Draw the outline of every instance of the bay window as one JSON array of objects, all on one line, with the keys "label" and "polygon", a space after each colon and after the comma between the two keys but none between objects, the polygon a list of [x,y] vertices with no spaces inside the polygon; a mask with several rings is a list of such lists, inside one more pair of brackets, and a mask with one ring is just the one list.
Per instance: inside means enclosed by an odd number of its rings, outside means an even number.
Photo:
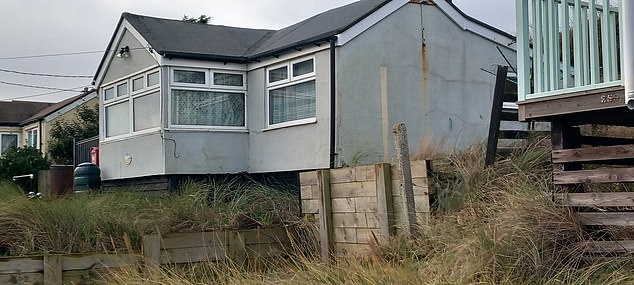
[{"label": "bay window", "polygon": [[281,65],[273,66],[267,69],[267,81],[268,125],[273,127],[305,123],[314,121],[316,114],[316,88],[314,58],[305,58],[300,60],[290,61]]},{"label": "bay window", "polygon": [[170,124],[177,127],[196,127],[244,128],[246,124],[246,85],[244,73],[219,71],[208,69],[187,70],[175,68],[172,72],[170,106]]},{"label": "bay window", "polygon": [[152,129],[160,126],[160,118],[161,114],[160,109],[160,79],[158,70],[151,70],[114,83],[102,88],[104,104],[104,130],[106,138],[128,135],[141,131]]}]

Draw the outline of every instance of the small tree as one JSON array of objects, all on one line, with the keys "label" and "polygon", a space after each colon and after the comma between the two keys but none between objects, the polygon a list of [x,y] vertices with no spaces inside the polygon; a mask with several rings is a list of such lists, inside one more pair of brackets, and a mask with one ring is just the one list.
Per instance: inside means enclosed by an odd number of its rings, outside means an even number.
[{"label": "small tree", "polygon": [[50,139],[48,147],[48,154],[53,162],[63,164],[73,164],[73,156],[74,140],[80,140],[92,137],[98,135],[99,131],[99,113],[98,104],[93,107],[82,106],[77,109],[76,117],[75,120],[70,121],[60,120],[53,123],[50,133]]},{"label": "small tree", "polygon": [[10,179],[14,176],[18,175],[35,174],[40,170],[44,170],[50,168],[50,163],[42,154],[39,150],[33,147],[25,146],[26,147],[16,148],[14,147],[4,153],[0,158],[0,180],[5,179]]},{"label": "small tree", "polygon": [[182,21],[190,22],[194,23],[205,24],[209,24],[209,22],[213,19],[209,16],[207,16],[203,14],[204,15],[200,15],[198,18],[190,17],[186,15],[184,15]]}]

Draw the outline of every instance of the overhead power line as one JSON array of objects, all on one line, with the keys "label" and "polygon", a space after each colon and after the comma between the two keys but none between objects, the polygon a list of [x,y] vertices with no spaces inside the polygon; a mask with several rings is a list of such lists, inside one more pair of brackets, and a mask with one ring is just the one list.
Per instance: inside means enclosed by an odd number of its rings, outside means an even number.
[{"label": "overhead power line", "polygon": [[50,87],[44,86],[32,85],[17,83],[8,82],[4,81],[0,81],[0,85],[1,84],[24,87],[40,89],[52,90],[61,91],[65,91],[80,92],[81,90],[68,89],[62,88]]},{"label": "overhead power line", "polygon": [[79,87],[74,87],[67,90],[69,91],[56,91],[41,93],[29,95],[15,97],[7,98],[0,98],[0,101],[6,101],[22,99],[38,97],[49,95],[66,92],[77,92],[73,89],[77,89],[85,87],[83,86],[77,86]]},{"label": "overhead power line", "polygon": [[70,78],[91,78],[94,76],[88,75],[65,75],[57,74],[37,73],[27,72],[12,70],[4,69],[0,69],[0,72],[4,72],[11,73],[26,75],[37,76],[51,77]]},{"label": "overhead power line", "polygon": [[[33,58],[54,57],[59,56],[69,56],[74,55],[91,54],[100,53],[104,53],[107,51],[81,51],[79,52],[58,53],[50,54],[46,54],[26,55],[22,56],[4,57],[0,57],[0,61],[1,60],[26,59]],[[135,50],[146,49],[148,48],[141,47],[139,48],[129,48],[129,50]],[[114,50],[110,50],[108,51],[112,51]]]}]

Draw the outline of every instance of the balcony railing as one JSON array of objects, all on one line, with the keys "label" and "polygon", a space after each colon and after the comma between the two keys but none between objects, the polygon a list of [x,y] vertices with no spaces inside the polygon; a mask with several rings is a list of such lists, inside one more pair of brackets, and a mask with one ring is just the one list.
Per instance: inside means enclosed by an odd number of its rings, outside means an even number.
[{"label": "balcony railing", "polygon": [[622,31],[621,2],[630,0],[516,0],[517,16],[518,78],[518,101],[607,87],[622,85],[623,64]]}]

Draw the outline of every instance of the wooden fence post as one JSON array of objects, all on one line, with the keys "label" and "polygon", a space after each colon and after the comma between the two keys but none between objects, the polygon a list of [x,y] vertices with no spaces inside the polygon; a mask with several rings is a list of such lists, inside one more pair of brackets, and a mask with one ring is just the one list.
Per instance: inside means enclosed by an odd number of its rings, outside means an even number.
[{"label": "wooden fence post", "polygon": [[333,230],[332,217],[332,202],[330,192],[330,175],[329,170],[317,170],[318,186],[320,194],[319,197],[320,230],[320,243],[322,260],[326,263],[330,263],[334,250]]},{"label": "wooden fence post", "polygon": [[379,241],[384,243],[388,241],[394,225],[394,215],[392,195],[390,164],[386,163],[375,165],[377,201],[380,240]]},{"label": "wooden fence post", "polygon": [[225,240],[226,238],[225,244],[227,248],[227,254],[230,259],[238,266],[244,266],[247,260],[248,254],[246,248],[246,241],[244,236],[245,235],[238,231],[239,232],[229,232],[225,234]]},{"label": "wooden fence post", "polygon": [[44,264],[44,285],[59,285],[63,284],[62,275],[62,268],[61,259],[59,255],[47,255],[49,256],[44,256],[43,260]]},{"label": "wooden fence post", "polygon": [[143,248],[142,248],[144,260],[144,269],[145,276],[151,280],[156,280],[159,278],[157,269],[161,264],[161,236],[158,234],[154,234],[152,235],[144,235],[142,238]]},{"label": "wooden fence post", "polygon": [[416,234],[415,233],[416,218],[413,189],[412,178],[406,127],[402,122],[394,125],[392,129],[394,137],[394,141],[396,156],[396,164],[398,172],[400,184],[400,193],[403,198],[402,219],[404,223],[403,231],[408,235]]}]

